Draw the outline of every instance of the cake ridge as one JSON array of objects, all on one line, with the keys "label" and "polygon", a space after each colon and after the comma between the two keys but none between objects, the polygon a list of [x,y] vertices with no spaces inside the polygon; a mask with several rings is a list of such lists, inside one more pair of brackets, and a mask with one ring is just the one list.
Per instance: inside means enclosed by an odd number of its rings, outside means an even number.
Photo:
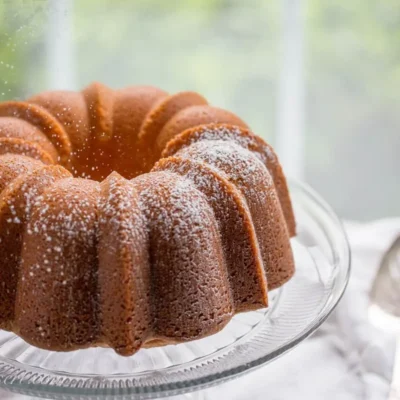
[{"label": "cake ridge", "polygon": [[172,117],[160,132],[156,140],[157,146],[161,153],[167,144],[173,137],[187,129],[196,126],[200,126],[210,122],[217,123],[229,123],[233,125],[240,126],[247,128],[247,124],[234,114],[229,111],[219,108],[207,105],[193,105],[182,110]]},{"label": "cake ridge", "polygon": [[48,140],[54,145],[58,152],[60,164],[69,167],[71,161],[70,158],[72,149],[70,141],[64,129],[54,116],[41,107],[31,103],[23,102],[9,101],[7,102],[0,103],[0,117],[10,117],[24,120],[25,121],[36,127],[47,136]]},{"label": "cake ridge", "polygon": [[39,145],[33,142],[18,138],[6,138],[2,137],[4,138],[0,138],[0,155],[9,154],[14,154],[27,155],[31,158],[41,161],[45,164],[54,164],[54,161],[47,151],[46,151]]},{"label": "cake ridge", "polygon": [[[235,301],[235,308],[237,312],[243,309],[255,308],[268,305],[267,292],[267,284],[264,267],[256,237],[250,212],[246,201],[233,184],[219,171],[197,161],[173,156],[160,160],[152,170],[168,170],[182,175],[191,180],[199,190],[205,194],[213,209],[219,226],[223,243],[225,247],[225,256],[229,273],[235,280],[231,279],[232,290]],[[239,280],[241,270],[246,269],[254,268],[257,278],[253,281],[248,270],[246,276]],[[241,293],[246,291],[242,288],[251,282],[253,284],[251,296]],[[237,233],[241,240],[235,240],[237,235],[229,236],[229,232],[233,230]],[[232,225],[233,213],[240,222]],[[247,233],[249,237],[248,244],[243,243]],[[249,260],[253,255],[254,261],[248,266]],[[237,249],[241,249],[238,255]]]},{"label": "cake ridge", "polygon": [[[233,314],[233,301],[229,287],[226,267],[221,248],[219,235],[214,215],[203,193],[197,190],[191,181],[169,171],[157,171],[150,174],[144,174],[131,181],[140,194],[142,211],[147,215],[153,279],[153,301],[155,301],[156,321],[155,330],[156,338],[173,342],[203,337],[218,327],[226,324]],[[152,185],[146,184],[150,178]]]},{"label": "cake ridge", "polygon": [[[292,257],[288,230],[284,220],[283,211],[276,195],[273,179],[268,170],[254,154],[235,143],[218,140],[209,141],[204,139],[176,152],[176,156],[182,157],[205,163],[218,171],[222,172],[227,179],[237,187],[247,202],[257,234],[259,244],[267,275],[269,289],[275,289],[282,280],[286,281],[293,273]],[[285,276],[277,273],[283,267]],[[258,190],[261,186],[267,190]],[[274,253],[271,249],[278,250]]]},{"label": "cake ridge", "polygon": [[129,182],[114,171],[106,180],[101,183],[101,195],[99,209],[98,251],[99,263],[99,284],[100,302],[102,309],[101,325],[105,343],[114,348],[118,353],[128,355],[138,350],[146,341],[150,335],[151,329],[151,318],[153,314],[150,299],[150,269],[147,246],[148,236],[145,218],[138,206],[138,194]]},{"label": "cake ridge", "polygon": [[[0,242],[0,252],[3,264],[0,275],[0,297],[2,300],[0,303],[0,327],[4,329],[10,329],[13,322],[14,308],[12,303],[15,299],[17,287],[17,280],[19,273],[19,266],[23,240],[24,229],[31,210],[43,190],[59,179],[70,176],[70,173],[60,166],[49,166],[45,165],[41,166],[36,165],[36,168],[19,175],[14,179],[10,183],[0,194],[0,225],[2,233],[2,239]],[[8,297],[4,292],[6,287],[8,291]]]},{"label": "cake ridge", "polygon": [[290,199],[286,180],[276,154],[271,146],[247,129],[237,126],[233,126],[229,124],[218,124],[212,123],[197,127],[189,128],[173,138],[166,146],[161,157],[167,157],[173,155],[180,149],[202,140],[216,140],[233,141],[239,145],[249,150],[258,158],[259,158],[272,175],[280,200],[287,224],[290,236],[294,236],[296,232],[295,222],[293,210]]}]

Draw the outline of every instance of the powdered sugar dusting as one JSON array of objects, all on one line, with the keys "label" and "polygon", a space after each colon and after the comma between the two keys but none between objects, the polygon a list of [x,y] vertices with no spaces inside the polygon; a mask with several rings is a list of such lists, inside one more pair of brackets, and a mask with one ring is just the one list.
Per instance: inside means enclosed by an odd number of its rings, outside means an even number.
[{"label": "powdered sugar dusting", "polygon": [[222,124],[210,124],[190,129],[179,135],[170,141],[163,152],[163,156],[166,157],[172,155],[177,152],[180,148],[189,146],[196,142],[205,140],[210,141],[223,141],[236,144],[253,152],[265,165],[269,166],[278,162],[275,154],[271,147],[260,138],[249,131],[243,128],[237,126]]},{"label": "powdered sugar dusting", "polygon": [[282,209],[273,180],[267,168],[253,153],[234,143],[222,141],[212,141],[202,140],[178,151],[176,156],[205,163],[211,167],[216,169],[221,173],[241,191],[247,202],[251,213],[262,255],[271,287],[275,287],[281,278],[280,273],[285,274],[288,268],[293,264],[287,229]]},{"label": "powdered sugar dusting", "polygon": [[[153,173],[141,176],[132,180],[134,186],[139,185],[140,191],[141,207],[146,215],[150,226],[168,225],[168,229],[161,233],[166,235],[171,231],[173,234],[173,238],[178,241],[183,237],[191,233],[195,235],[197,230],[206,230],[204,223],[204,206],[207,200],[203,194],[195,189],[190,180],[184,179],[175,175],[166,173]],[[200,201],[194,201],[194,195]],[[170,236],[163,238],[167,240],[172,238]],[[167,202],[170,206],[166,207]]]},{"label": "powdered sugar dusting", "polygon": [[251,217],[245,198],[236,187],[232,184],[220,173],[212,169],[204,163],[197,162],[192,159],[184,159],[177,157],[171,157],[162,161],[156,166],[156,170],[167,170],[181,175],[192,181],[195,185],[207,198],[208,202],[212,208],[218,224],[225,258],[231,282],[230,281],[235,301],[236,310],[267,304],[267,288],[265,271]]},{"label": "powdered sugar dusting", "polygon": [[69,138],[61,124],[49,113],[44,109],[36,105],[23,102],[7,102],[3,103],[0,103],[0,117],[11,117],[28,122],[30,124],[35,128],[39,129],[55,147],[59,153],[61,163],[66,165],[69,159],[72,150]]},{"label": "powdered sugar dusting", "polygon": [[114,348],[118,353],[127,355],[137,350],[147,338],[151,331],[152,326],[150,265],[148,240],[147,221],[138,204],[138,195],[131,183],[114,172],[101,184],[102,188],[99,209],[98,253],[99,259],[99,287],[102,321],[102,330],[108,344]]},{"label": "powdered sugar dusting", "polygon": [[133,185],[129,184],[126,180],[114,172],[106,181],[108,188],[106,192],[106,196],[99,206],[99,221],[100,225],[104,225],[118,235],[119,245],[122,247],[131,243],[132,237],[139,241],[139,238],[135,235],[144,235],[144,231],[138,231],[137,226],[145,224],[144,217],[138,206],[136,199],[137,195],[134,189]]},{"label": "powdered sugar dusting", "polygon": [[98,332],[97,253],[97,205],[100,192],[100,184],[91,181],[68,178],[58,181],[37,197],[25,232],[21,262],[21,281],[19,285],[16,306],[17,313],[16,320],[21,330],[21,334],[40,341],[43,346],[47,346],[57,336],[61,346],[78,346],[95,342]]},{"label": "powdered sugar dusting", "polygon": [[[35,233],[40,233],[41,237],[47,242],[55,242],[54,247],[50,246],[49,249],[51,253],[60,253],[59,249],[68,246],[76,246],[78,241],[80,241],[89,248],[93,248],[95,242],[97,211],[93,206],[94,202],[93,198],[98,198],[100,191],[99,185],[94,182],[77,180],[70,178],[57,182],[44,193],[34,198],[35,218],[27,224],[27,235],[31,235]],[[29,209],[33,206],[30,202]],[[90,189],[91,193],[85,193]],[[81,254],[76,254],[77,258]],[[75,256],[73,251],[70,253]]]},{"label": "powdered sugar dusting", "polygon": [[28,220],[32,209],[42,191],[51,186],[57,179],[65,178],[71,175],[66,170],[61,167],[55,166],[46,167],[44,165],[43,168],[39,168],[29,173],[21,175],[14,179],[0,195],[0,213],[5,211],[4,207],[7,207],[13,218],[8,219],[10,223],[15,223],[19,224]]},{"label": "powdered sugar dusting", "polygon": [[152,274],[152,281],[155,286],[153,295],[156,302],[157,325],[156,330],[166,337],[179,338],[200,336],[231,318],[233,308],[226,267],[224,262],[217,224],[212,210],[205,195],[196,189],[191,181],[173,173],[165,172],[154,172],[134,179],[132,182],[139,194],[141,208],[147,218],[148,224]]},{"label": "powdered sugar dusting", "polygon": [[259,179],[258,175],[262,174],[265,178],[267,187],[273,185],[273,181],[271,175],[259,159],[255,157],[253,153],[246,149],[234,143],[222,140],[204,140],[195,143],[179,151],[175,155],[204,162],[212,168],[216,169],[227,177],[227,179],[236,184],[245,183],[249,188],[254,196],[265,196],[267,191],[260,190],[256,183]]},{"label": "powdered sugar dusting", "polygon": [[12,137],[13,138],[0,138],[0,155],[5,154],[16,154],[25,155],[37,160],[39,160],[46,164],[52,164],[53,160],[47,152],[43,150],[41,146],[33,142]]}]

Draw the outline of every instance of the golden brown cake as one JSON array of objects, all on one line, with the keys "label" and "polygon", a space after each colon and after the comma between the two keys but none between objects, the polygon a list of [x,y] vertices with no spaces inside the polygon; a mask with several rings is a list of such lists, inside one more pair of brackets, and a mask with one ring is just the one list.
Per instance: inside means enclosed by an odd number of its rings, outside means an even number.
[{"label": "golden brown cake", "polygon": [[131,355],[141,348],[189,341],[216,333],[228,323],[234,314],[268,306],[268,292],[287,282],[295,272],[290,240],[297,230],[285,177],[274,150],[260,138],[252,133],[241,119],[228,111],[211,106],[198,93],[186,92],[171,95],[157,88],[144,86],[114,90],[96,82],[81,92],[57,91],[40,93],[24,102],[3,102],[0,107],[0,328],[12,331],[34,346],[50,350],[68,351],[95,346],[111,347],[120,355]]}]

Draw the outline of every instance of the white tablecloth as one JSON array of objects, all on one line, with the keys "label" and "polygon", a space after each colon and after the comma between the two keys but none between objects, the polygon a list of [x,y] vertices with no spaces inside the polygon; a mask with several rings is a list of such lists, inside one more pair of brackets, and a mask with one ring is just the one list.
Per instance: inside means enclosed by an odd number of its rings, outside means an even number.
[{"label": "white tablecloth", "polygon": [[[368,295],[372,281],[383,254],[400,231],[400,219],[379,221],[367,224],[346,223],[352,249],[353,269],[348,289],[341,302],[327,322],[310,338],[290,353],[272,363],[238,379],[219,386],[195,393],[173,398],[174,400],[183,399],[205,399],[258,400],[264,399],[273,400],[293,399],[356,400],[383,400],[387,398],[392,369],[394,350],[394,340],[369,324],[367,319]],[[0,400],[27,400],[33,398],[4,392],[0,390]]]}]

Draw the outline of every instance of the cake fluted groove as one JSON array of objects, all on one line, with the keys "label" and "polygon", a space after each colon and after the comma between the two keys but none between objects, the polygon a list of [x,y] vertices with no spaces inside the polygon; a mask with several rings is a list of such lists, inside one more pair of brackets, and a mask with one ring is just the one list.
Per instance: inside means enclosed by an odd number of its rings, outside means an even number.
[{"label": "cake fluted groove", "polygon": [[89,161],[90,135],[90,126],[91,122],[89,116],[89,112],[83,92],[65,91],[57,90],[59,91],[49,91],[43,92],[29,98],[27,102],[31,104],[35,104],[47,110],[53,117],[57,119],[66,132],[70,140],[72,149],[71,154],[71,171],[76,176],[88,176],[88,170],[87,165]]},{"label": "cake fluted groove", "polygon": [[239,189],[247,203],[251,214],[266,273],[269,290],[275,289],[290,278],[294,272],[293,256],[289,240],[289,235],[286,223],[272,177],[268,170],[252,152],[232,142],[221,140],[202,140],[181,149],[174,155],[184,158],[204,163],[217,170]]},{"label": "cake fluted groove", "polygon": [[12,137],[6,138],[0,138],[0,155],[11,154],[20,155],[24,155],[34,159],[42,162],[48,165],[54,164],[54,160],[47,151],[44,150],[42,146],[34,142],[18,138]]},{"label": "cake fluted groove", "polygon": [[0,117],[0,138],[10,140],[14,139],[18,140],[22,140],[28,143],[31,143],[41,147],[45,151],[49,154],[52,159],[53,163],[57,163],[59,156],[56,148],[42,131],[30,123],[18,118],[10,117]]},{"label": "cake fluted groove", "polygon": [[136,177],[131,182],[139,195],[139,205],[147,220],[149,236],[149,250],[151,266],[152,298],[154,310],[154,338],[168,344],[200,338],[219,331],[229,322],[234,313],[234,302],[229,283],[229,276],[223,255],[217,221],[205,195],[199,191],[189,179],[167,171],[158,171]]},{"label": "cake fluted groove", "polygon": [[187,129],[168,142],[162,153],[162,157],[168,157],[173,155],[180,150],[202,140],[220,140],[229,142],[233,142],[250,151],[258,158],[259,158],[272,176],[279,198],[290,236],[295,236],[296,232],[296,227],[293,209],[285,176],[276,154],[272,147],[261,138],[253,133],[249,130],[241,127],[228,124],[208,124],[201,126]]},{"label": "cake fluted groove", "polygon": [[9,101],[7,102],[0,103],[0,117],[10,117],[25,121],[33,126],[43,132],[51,143],[56,149],[58,153],[58,162],[69,169],[71,166],[71,158],[72,146],[69,138],[63,127],[53,115],[43,108],[37,105],[24,102]]},{"label": "cake fluted groove", "polygon": [[112,170],[113,166],[113,153],[111,143],[113,139],[114,109],[115,91],[105,85],[98,82],[94,82],[85,88],[82,93],[85,100],[89,119],[89,137],[88,144],[86,151],[90,160],[86,163],[91,166],[84,177],[100,181],[104,180]]},{"label": "cake fluted groove", "polygon": [[197,105],[208,105],[207,100],[196,92],[178,92],[180,93],[173,94],[160,100],[152,107],[143,120],[138,137],[139,141],[139,147],[144,154],[144,161],[143,170],[148,172],[155,163],[160,157],[160,152],[156,141],[158,136],[164,127],[173,116],[186,108]]},{"label": "cake fluted groove", "polygon": [[245,200],[239,190],[218,171],[211,168],[206,164],[193,160],[174,156],[160,160],[151,171],[169,171],[180,175],[190,180],[206,197],[213,211],[218,223],[224,255],[229,275],[229,283],[234,299],[236,312],[268,306],[267,283],[266,274],[250,212]]},{"label": "cake fluted groove", "polygon": [[128,180],[143,173],[144,155],[138,145],[141,126],[146,116],[153,106],[163,99],[168,96],[168,93],[158,88],[150,86],[133,86],[115,91],[115,100],[113,117],[114,121],[113,142],[112,147],[114,154],[114,161],[113,168]]},{"label": "cake fluted groove", "polygon": [[246,128],[249,126],[237,116],[229,111],[219,108],[207,105],[193,105],[195,106],[188,107],[182,110],[172,117],[164,126],[157,138],[156,143],[160,155],[170,140],[187,129],[206,124],[215,123],[224,123]]}]

